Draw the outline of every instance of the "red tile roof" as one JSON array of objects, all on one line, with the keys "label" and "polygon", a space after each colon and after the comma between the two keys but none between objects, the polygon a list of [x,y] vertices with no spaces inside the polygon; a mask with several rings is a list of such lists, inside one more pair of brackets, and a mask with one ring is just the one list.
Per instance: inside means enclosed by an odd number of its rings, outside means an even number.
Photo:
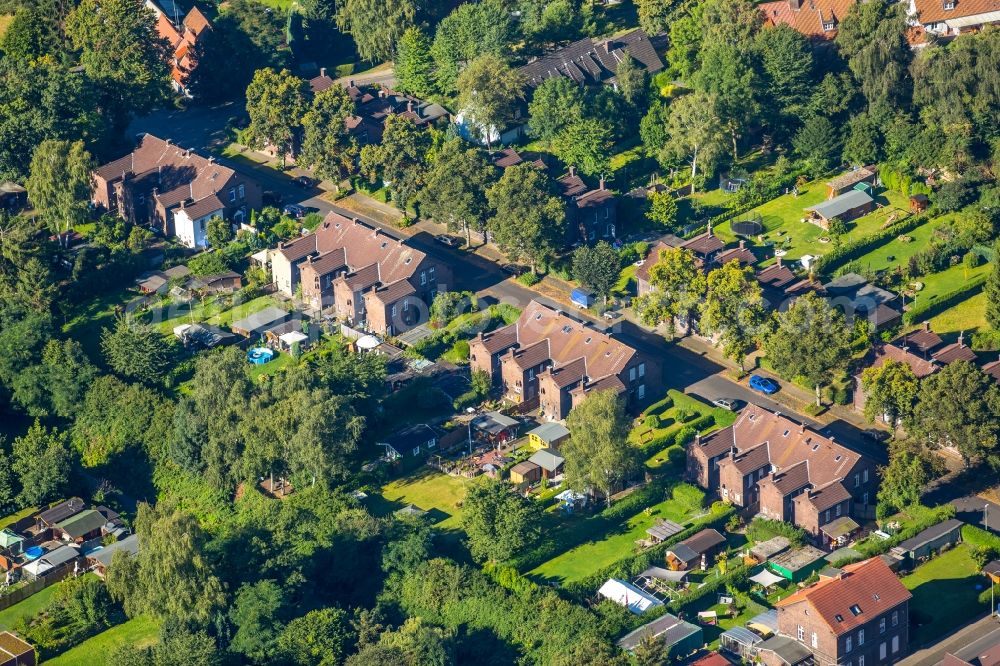
[{"label": "red tile roof", "polygon": [[720,265],[724,265],[732,261],[737,261],[742,265],[751,265],[757,262],[757,258],[751,250],[745,246],[745,242],[742,241],[738,247],[728,249],[721,252],[715,257],[715,261]]},{"label": "red tile roof", "polygon": [[889,360],[905,363],[910,367],[916,377],[921,378],[928,376],[939,370],[941,367],[909,351],[905,351],[894,344],[884,344],[876,347],[874,360],[869,367],[876,368],[882,367]]},{"label": "red tile roof", "polygon": [[957,361],[964,361],[975,362],[977,358],[974,351],[960,342],[957,342],[946,346],[931,355],[937,362],[947,365]]},{"label": "red tile roof", "polygon": [[1000,0],[957,0],[952,9],[945,9],[945,3],[940,0],[914,0],[914,4],[919,21],[924,25],[996,12],[1000,12]]},{"label": "red tile roof", "polygon": [[943,343],[942,338],[931,330],[928,323],[925,328],[905,334],[894,342],[901,347],[914,347],[923,353],[925,353],[937,347]]},{"label": "red tile roof", "polygon": [[824,511],[844,501],[851,499],[851,495],[841,482],[836,481],[815,490],[812,490],[796,498],[796,500],[807,501],[812,504],[817,511]]},{"label": "red tile roof", "polygon": [[685,242],[682,247],[700,255],[707,255],[720,250],[724,247],[724,243],[710,231],[708,231]]},{"label": "red tile roof", "polygon": [[[833,39],[836,34],[836,28],[857,0],[802,0],[795,2],[788,0],[778,0],[760,4],[759,8],[764,15],[765,23],[774,26],[786,24],[805,36],[817,39]],[[834,27],[830,30],[824,29],[824,23],[832,23]]]},{"label": "red tile roof", "polygon": [[779,609],[804,602],[809,604],[835,635],[841,635],[900,605],[911,598],[911,594],[880,557],[870,559],[844,567],[842,576],[838,578],[823,579],[776,603]]}]

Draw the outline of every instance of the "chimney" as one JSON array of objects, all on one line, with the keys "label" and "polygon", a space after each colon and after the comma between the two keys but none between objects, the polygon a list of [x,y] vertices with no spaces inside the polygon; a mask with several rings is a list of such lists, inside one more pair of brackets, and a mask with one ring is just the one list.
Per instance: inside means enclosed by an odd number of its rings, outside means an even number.
[{"label": "chimney", "polygon": [[215,163],[215,159],[214,156],[210,156],[207,158],[209,164],[213,164]]},{"label": "chimney", "polygon": [[413,101],[408,99],[407,104],[407,112],[412,112],[413,110]]},{"label": "chimney", "polygon": [[802,5],[802,0],[789,0],[789,8],[792,10],[797,10],[801,9]]},{"label": "chimney", "polygon": [[606,183],[605,182],[605,178],[603,174],[600,178],[599,184],[599,188],[601,191],[605,190]]},{"label": "chimney", "polygon": [[745,248],[745,240],[741,239],[739,242],[739,248],[740,250],[744,250]]},{"label": "chimney", "polygon": [[707,224],[707,236],[711,237],[713,235],[712,232],[712,224],[711,219],[710,219]]},{"label": "chimney", "polygon": [[320,77],[326,77],[327,75],[327,71],[326,67],[321,67],[320,70]]},{"label": "chimney", "polygon": [[570,177],[574,177],[575,175],[575,166],[570,165],[569,168],[569,173]]},{"label": "chimney", "polygon": [[959,336],[958,339],[958,343],[960,347],[964,347],[964,331],[965,330],[961,331]]},{"label": "chimney", "polygon": [[783,267],[782,266],[782,259],[780,256],[776,256],[776,266],[779,268]]}]

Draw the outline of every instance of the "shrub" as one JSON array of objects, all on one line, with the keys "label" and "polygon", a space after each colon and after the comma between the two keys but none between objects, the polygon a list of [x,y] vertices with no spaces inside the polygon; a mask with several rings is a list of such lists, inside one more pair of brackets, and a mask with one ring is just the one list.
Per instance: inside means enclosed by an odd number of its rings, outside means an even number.
[{"label": "shrub", "polygon": [[971,344],[974,351],[995,351],[1000,350],[1000,331],[990,330],[986,330],[978,331],[972,335],[972,340]]},{"label": "shrub", "polygon": [[792,545],[797,547],[806,542],[806,533],[802,529],[781,521],[757,517],[752,520],[747,529],[746,534],[749,540],[756,542],[766,541],[777,536],[783,536],[789,539]]},{"label": "shrub", "polygon": [[964,264],[966,267],[971,269],[979,267],[983,263],[983,259],[978,252],[970,251],[965,254],[964,259]]},{"label": "shrub", "polygon": [[671,495],[672,499],[683,507],[689,513],[693,513],[699,511],[703,508],[706,495],[704,491],[688,483],[680,483],[673,487]]},{"label": "shrub", "polygon": [[685,409],[678,409],[675,414],[677,421],[681,423],[686,423],[695,417],[696,415],[693,411]]},{"label": "shrub", "polygon": [[518,282],[527,287],[535,286],[541,279],[541,277],[535,273],[531,271],[527,271],[521,275],[516,278]]},{"label": "shrub", "polygon": [[696,429],[690,426],[685,426],[676,433],[674,440],[674,444],[682,448],[693,440],[697,433]]},{"label": "shrub", "polygon": [[651,429],[658,429],[660,426],[660,417],[654,414],[645,417],[643,422],[645,426]]}]

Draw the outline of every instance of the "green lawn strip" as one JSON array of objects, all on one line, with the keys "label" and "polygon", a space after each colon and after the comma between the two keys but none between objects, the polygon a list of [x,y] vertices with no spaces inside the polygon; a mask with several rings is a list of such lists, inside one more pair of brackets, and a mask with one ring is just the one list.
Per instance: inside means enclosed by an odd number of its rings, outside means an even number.
[{"label": "green lawn strip", "polygon": [[0,630],[10,630],[19,619],[33,617],[46,606],[57,590],[59,584],[54,584],[40,591],[18,603],[6,609],[0,611]]},{"label": "green lawn strip", "polygon": [[746,623],[756,616],[768,610],[766,607],[755,601],[750,600],[745,607],[734,617],[724,617],[723,614],[728,611],[726,606],[717,604],[706,610],[715,610],[720,617],[716,626],[702,625],[705,639],[709,650],[715,650],[719,648],[719,636],[724,632],[737,627],[745,627]]},{"label": "green lawn strip", "polygon": [[[647,509],[640,511],[618,525],[594,534],[592,540],[562,553],[532,570],[529,574],[565,583],[582,579],[612,564],[635,551],[636,547],[635,541],[646,538],[645,531],[658,520],[663,519],[671,520],[680,524],[686,524],[692,516],[686,509],[673,499],[667,499]],[[582,530],[587,527],[581,524]]]},{"label": "green lawn strip", "polygon": [[127,644],[136,647],[145,647],[156,643],[160,625],[159,621],[146,617],[137,617],[109,629],[85,641],[79,645],[52,659],[45,661],[48,666],[101,666],[106,664],[110,666],[109,657],[119,647]]},{"label": "green lawn strip", "polygon": [[375,515],[384,516],[409,504],[430,512],[436,526],[442,528],[460,528],[462,514],[460,504],[464,498],[467,486],[476,481],[462,477],[454,477],[434,470],[428,467],[423,467],[415,474],[390,482],[383,487],[381,496],[371,496],[367,502],[368,507]]},{"label": "green lawn strip", "polygon": [[983,291],[967,300],[944,311],[930,319],[932,330],[940,334],[955,333],[963,331],[967,334],[978,330],[988,328],[985,316],[986,295]]},{"label": "green lawn strip", "polygon": [[896,238],[851,262],[851,263],[874,271],[893,270],[898,266],[905,266],[911,257],[927,248],[937,228],[947,220],[944,216],[932,220],[903,235],[911,240],[905,242]]},{"label": "green lawn strip", "polygon": [[634,279],[636,271],[638,267],[634,264],[631,264],[622,269],[618,280],[611,291],[612,295],[625,296],[628,292],[629,283]]},{"label": "green lawn strip", "polygon": [[920,277],[914,280],[923,283],[923,288],[916,295],[916,305],[921,306],[955,290],[975,277],[989,273],[991,269],[990,263],[986,263],[973,269],[967,268],[962,262],[943,271],[929,275]]},{"label": "green lawn strip", "polygon": [[901,580],[914,596],[910,603],[910,617],[912,626],[911,641],[914,646],[926,645],[966,623],[987,609],[977,601],[980,591],[975,588],[985,586],[985,580],[971,556],[969,546],[962,544],[920,566],[912,573]]}]

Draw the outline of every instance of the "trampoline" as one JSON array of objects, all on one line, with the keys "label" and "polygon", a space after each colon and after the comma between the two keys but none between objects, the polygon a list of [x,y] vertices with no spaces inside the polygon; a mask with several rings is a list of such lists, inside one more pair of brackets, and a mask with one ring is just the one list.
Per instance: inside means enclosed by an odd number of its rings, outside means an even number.
[{"label": "trampoline", "polygon": [[37,559],[43,555],[45,551],[42,547],[38,546],[32,546],[25,549],[24,554],[28,560],[33,560]]},{"label": "trampoline", "polygon": [[275,355],[274,351],[265,347],[258,347],[250,349],[247,353],[247,360],[251,363],[257,365],[265,364],[271,361]]}]

